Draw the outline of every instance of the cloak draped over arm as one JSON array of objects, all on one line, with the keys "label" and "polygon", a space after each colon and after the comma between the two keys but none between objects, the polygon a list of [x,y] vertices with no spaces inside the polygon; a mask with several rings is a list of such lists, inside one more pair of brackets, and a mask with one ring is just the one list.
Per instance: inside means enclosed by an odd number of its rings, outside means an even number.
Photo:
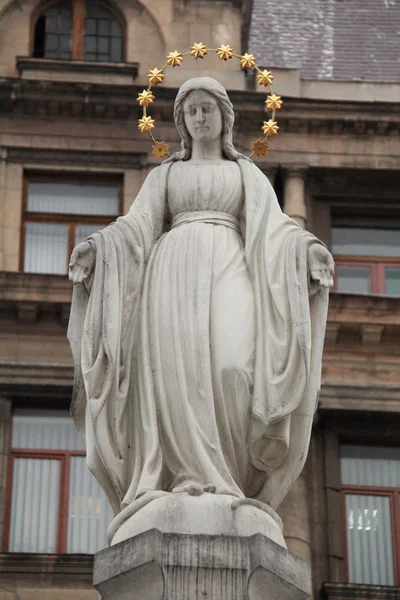
[{"label": "cloak draped over arm", "polygon": [[241,160],[241,165],[246,201],[245,213],[246,225],[245,254],[253,286],[256,312],[256,340],[252,420],[250,440],[250,458],[255,467],[267,473],[266,483],[257,498],[276,509],[302,470],[307,454],[311,432],[313,416],[316,408],[320,384],[322,354],[328,303],[328,289],[316,285],[316,291],[310,295],[310,277],[308,267],[308,249],[313,244],[322,244],[314,236],[303,230],[281,211],[274,191],[267,177],[252,163]]},{"label": "cloak draped over arm", "polygon": [[[166,203],[166,179],[170,165],[161,165],[149,174],[128,214],[109,226],[88,238],[96,252],[96,266],[89,285],[74,285],[68,335],[72,351],[75,373],[71,412],[77,426],[86,438],[88,466],[107,494],[115,512],[119,512],[123,498],[129,485],[129,461],[133,432],[128,423],[128,403],[132,396],[132,378],[135,342],[138,323],[141,294],[146,265],[153,245],[163,232]],[[150,414],[148,418],[156,418]]]}]

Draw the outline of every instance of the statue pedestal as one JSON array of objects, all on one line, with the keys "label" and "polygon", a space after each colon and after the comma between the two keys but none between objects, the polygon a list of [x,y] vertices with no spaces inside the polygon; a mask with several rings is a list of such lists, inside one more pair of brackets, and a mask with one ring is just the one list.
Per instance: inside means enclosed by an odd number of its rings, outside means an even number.
[{"label": "statue pedestal", "polygon": [[288,552],[285,548],[261,534],[245,536],[202,535],[166,533],[152,529],[118,543],[96,554],[94,566],[94,584],[104,600],[210,600],[305,600],[311,597],[311,576],[308,564]]}]

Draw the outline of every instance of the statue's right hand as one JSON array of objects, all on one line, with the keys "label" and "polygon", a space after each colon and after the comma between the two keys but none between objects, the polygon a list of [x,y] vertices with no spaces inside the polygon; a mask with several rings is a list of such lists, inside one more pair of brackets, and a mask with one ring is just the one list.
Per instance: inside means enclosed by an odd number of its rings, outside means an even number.
[{"label": "statue's right hand", "polygon": [[96,257],[95,252],[90,243],[85,241],[76,246],[72,252],[69,264],[69,279],[75,284],[81,283],[90,276],[94,268]]}]

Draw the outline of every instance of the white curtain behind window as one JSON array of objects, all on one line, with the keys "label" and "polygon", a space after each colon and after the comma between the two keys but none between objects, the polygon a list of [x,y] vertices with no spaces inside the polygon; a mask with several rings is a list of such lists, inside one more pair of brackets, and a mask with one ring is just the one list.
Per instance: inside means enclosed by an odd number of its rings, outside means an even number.
[{"label": "white curtain behind window", "polygon": [[60,485],[60,461],[52,459],[15,458],[13,471],[12,504],[9,545],[9,552],[24,552],[57,553],[57,539],[58,517]]},{"label": "white curtain behind window", "polygon": [[341,462],[342,484],[347,485],[356,485],[374,487],[400,487],[400,448],[392,447],[384,447],[343,445],[341,448]]},{"label": "white curtain behind window", "polygon": [[380,585],[394,585],[394,578],[391,521],[390,510],[390,501],[388,496],[363,495],[359,494],[346,494],[347,534],[349,583],[358,583]]},{"label": "white curtain behind window", "polygon": [[27,211],[32,212],[66,214],[87,215],[118,216],[119,212],[119,185],[110,185],[79,183],[33,182],[29,182],[28,186]]},{"label": "white curtain behind window", "polygon": [[[59,507],[61,464],[60,460],[35,458],[14,458],[14,465],[10,539],[10,551],[19,552],[41,552],[50,553],[57,552],[57,534]],[[68,532],[67,553],[95,553],[106,546],[106,535],[107,527],[114,515],[108,500],[102,489],[86,467],[86,458],[82,456],[70,456],[70,462],[68,500],[68,521],[65,525]],[[22,450],[60,450],[79,451],[85,449],[83,438],[76,429],[67,411],[18,410],[13,417],[12,448]]]},{"label": "white curtain behind window", "polygon": [[75,235],[75,245],[77,245],[86,239],[88,236],[102,228],[99,224],[87,224],[83,225],[78,225],[76,226]]},{"label": "white curtain behind window", "polygon": [[400,488],[400,448],[344,445],[341,448],[341,468],[342,484],[350,486],[362,486],[372,489],[367,493],[358,493],[346,492],[346,528],[349,578],[349,582],[379,585],[394,585],[394,576],[392,534],[395,525],[392,521],[391,512],[391,499],[389,495],[378,494],[379,488]]},{"label": "white curtain behind window", "polygon": [[400,257],[399,230],[393,229],[364,228],[346,227],[334,226],[331,231],[332,241],[332,250],[334,254],[342,255],[363,256]]},{"label": "white curtain behind window", "polygon": [[67,552],[72,553],[94,553],[107,546],[106,534],[107,528],[114,515],[108,500],[93,476],[88,476],[85,457],[72,457],[71,462],[69,496],[68,527]]},{"label": "white curtain behind window", "polygon": [[78,431],[73,423],[68,411],[59,411],[33,410],[26,409],[16,411],[13,417],[12,440],[12,449],[35,449],[58,450],[85,450],[85,445],[83,437]]},{"label": "white curtain behind window", "polygon": [[24,272],[33,273],[65,274],[67,271],[68,226],[63,224],[57,224],[26,222],[25,228]]}]

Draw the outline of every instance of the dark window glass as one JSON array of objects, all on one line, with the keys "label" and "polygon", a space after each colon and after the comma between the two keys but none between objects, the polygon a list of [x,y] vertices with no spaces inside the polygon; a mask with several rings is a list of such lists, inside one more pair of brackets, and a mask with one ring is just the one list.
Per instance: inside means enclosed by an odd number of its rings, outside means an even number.
[{"label": "dark window glass", "polygon": [[87,60],[94,60],[110,62],[122,62],[122,31],[119,23],[107,9],[98,2],[88,1],[86,7],[85,34],[85,45],[84,58]]},{"label": "dark window glass", "polygon": [[108,55],[109,49],[109,38],[100,37],[99,39],[98,37],[98,51],[101,53],[107,53]]},{"label": "dark window glass", "polygon": [[386,294],[393,296],[400,296],[400,267],[385,267],[385,274]]},{"label": "dark window glass", "polygon": [[87,18],[86,21],[86,35],[95,35],[96,33],[96,26],[97,20],[93,18]]},{"label": "dark window glass", "polygon": [[122,39],[120,38],[111,38],[111,50],[110,54],[111,58],[111,61],[116,62],[120,62],[122,54]]},{"label": "dark window glass", "polygon": [[65,1],[52,5],[49,9],[42,13],[38,19],[35,27],[34,42],[34,56],[38,58],[62,58],[71,59],[70,49],[71,45],[72,21],[72,4],[71,0],[65,0]]}]

